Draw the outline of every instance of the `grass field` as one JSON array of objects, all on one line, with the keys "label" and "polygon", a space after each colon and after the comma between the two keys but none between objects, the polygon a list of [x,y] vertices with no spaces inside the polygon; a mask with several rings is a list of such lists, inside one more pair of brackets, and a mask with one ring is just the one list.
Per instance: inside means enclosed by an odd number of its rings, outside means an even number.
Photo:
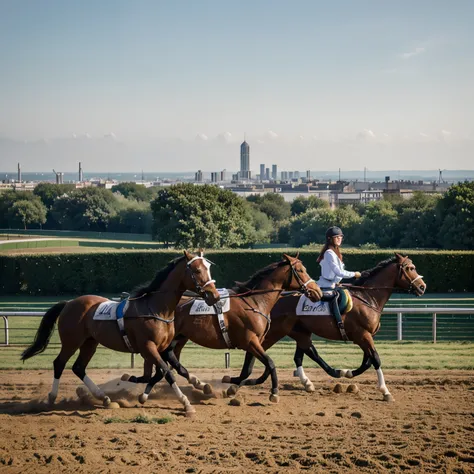
[{"label": "grass field", "polygon": [[[394,343],[380,342],[376,346],[382,361],[383,368],[398,369],[466,369],[470,370],[474,369],[474,343],[418,343],[400,342]],[[0,348],[0,369],[45,369],[52,370],[52,364],[59,351],[59,345],[52,343],[44,352],[24,362],[20,362],[20,355],[24,348],[12,346]],[[318,341],[316,345],[321,356],[333,367],[348,368],[357,368],[362,360],[362,352],[359,347],[352,344],[322,342]],[[186,367],[195,368],[210,368],[223,369],[225,365],[225,350],[211,350],[189,343],[183,351],[181,360]],[[127,369],[131,367],[131,354],[115,352],[100,346],[88,367],[93,368],[120,368]],[[293,357],[296,344],[292,341],[282,341],[268,351],[278,368],[294,368]],[[245,352],[233,349],[230,353],[231,368],[238,369],[242,366]],[[143,366],[141,356],[137,355],[135,359],[135,368],[140,370]],[[315,367],[315,363],[305,357],[304,367]],[[68,367],[72,366],[75,356],[69,362]],[[262,368],[261,364],[256,363],[255,368]]]}]

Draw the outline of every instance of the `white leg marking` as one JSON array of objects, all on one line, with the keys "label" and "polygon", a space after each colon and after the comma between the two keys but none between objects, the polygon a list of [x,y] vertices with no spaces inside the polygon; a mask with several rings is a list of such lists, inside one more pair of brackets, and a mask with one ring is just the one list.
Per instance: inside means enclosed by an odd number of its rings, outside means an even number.
[{"label": "white leg marking", "polygon": [[188,411],[194,411],[188,399],[182,392],[178,386],[176,382],[171,385],[176,395],[181,402],[184,406],[187,412]]},{"label": "white leg marking", "polygon": [[189,383],[193,385],[196,389],[201,390],[203,390],[205,385],[194,375],[190,373],[189,378]]},{"label": "white leg marking", "polygon": [[58,392],[59,384],[59,379],[54,378],[53,381],[52,389],[48,396],[48,402],[52,404],[56,400]]},{"label": "white leg marking", "polygon": [[104,400],[106,396],[104,392],[86,375],[83,380],[83,382],[93,395],[95,397],[100,400]]},{"label": "white leg marking", "polygon": [[390,394],[385,384],[384,376],[381,368],[380,368],[376,370],[378,379],[378,390],[382,392],[384,396]]},{"label": "white leg marking", "polygon": [[314,391],[314,385],[306,375],[302,366],[300,366],[296,369],[295,374],[299,377],[301,382],[304,386],[307,391]]}]

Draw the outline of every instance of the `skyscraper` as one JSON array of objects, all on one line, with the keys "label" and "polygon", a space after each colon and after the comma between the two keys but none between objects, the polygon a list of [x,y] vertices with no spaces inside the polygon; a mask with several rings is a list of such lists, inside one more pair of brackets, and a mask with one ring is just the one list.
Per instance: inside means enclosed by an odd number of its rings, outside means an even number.
[{"label": "skyscraper", "polygon": [[240,151],[240,164],[241,162],[240,171],[240,178],[243,179],[250,179],[251,177],[250,166],[250,161],[249,152],[250,148],[247,142],[244,140],[245,141],[241,144]]},{"label": "skyscraper", "polygon": [[277,180],[277,166],[278,165],[274,164],[272,166],[272,178],[273,180]]},{"label": "skyscraper", "polygon": [[265,178],[265,164],[260,164],[260,181],[263,181]]}]

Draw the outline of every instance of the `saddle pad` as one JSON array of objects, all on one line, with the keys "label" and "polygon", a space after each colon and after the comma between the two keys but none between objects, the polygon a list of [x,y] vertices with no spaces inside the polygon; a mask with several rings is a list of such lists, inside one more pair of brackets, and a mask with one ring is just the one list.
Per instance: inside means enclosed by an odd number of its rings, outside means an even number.
[{"label": "saddle pad", "polygon": [[[189,315],[217,314],[216,309],[212,306],[208,306],[204,300],[200,299],[196,299],[193,303]],[[217,303],[223,305],[222,309],[222,313],[227,313],[230,309],[230,304],[229,291],[224,288],[217,289],[222,300]]]},{"label": "saddle pad", "polygon": [[[325,301],[313,302],[302,294],[298,302],[296,310],[296,315],[301,316],[307,315],[310,316],[330,316],[332,313],[329,302]],[[339,298],[338,302],[340,314],[344,314],[352,310],[353,304],[351,295],[347,289],[336,289],[339,293]]]},{"label": "saddle pad", "polygon": [[100,304],[97,309],[93,317],[94,320],[117,320],[117,310],[120,304],[121,306],[122,311],[122,317],[128,306],[128,300],[124,300],[120,302],[116,302],[111,300],[109,300]]},{"label": "saddle pad", "polygon": [[299,299],[296,309],[296,316],[330,316],[331,314],[329,303],[320,301],[316,302],[312,302],[310,299],[303,295]]}]

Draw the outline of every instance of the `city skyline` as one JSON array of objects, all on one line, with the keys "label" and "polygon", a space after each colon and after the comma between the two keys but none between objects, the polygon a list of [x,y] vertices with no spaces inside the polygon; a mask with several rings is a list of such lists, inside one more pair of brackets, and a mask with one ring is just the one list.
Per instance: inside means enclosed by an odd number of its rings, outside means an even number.
[{"label": "city skyline", "polygon": [[111,1],[73,3],[47,0],[40,2],[3,2],[0,6],[0,41],[7,46],[0,51],[0,168],[14,167],[19,160],[31,169],[73,168],[77,160],[105,171],[114,166],[121,172],[141,168],[175,171],[176,167],[186,170],[238,169],[238,146],[245,138],[252,148],[252,173],[257,174],[259,163],[276,163],[281,170],[289,160],[301,170],[332,167],[385,169],[471,168],[474,151],[474,54],[474,32],[470,25],[474,12],[474,4],[468,1],[446,2],[438,1],[362,2],[341,1],[336,4],[303,0],[292,2],[261,0],[242,6],[239,2],[210,0],[195,5],[189,2]]}]

